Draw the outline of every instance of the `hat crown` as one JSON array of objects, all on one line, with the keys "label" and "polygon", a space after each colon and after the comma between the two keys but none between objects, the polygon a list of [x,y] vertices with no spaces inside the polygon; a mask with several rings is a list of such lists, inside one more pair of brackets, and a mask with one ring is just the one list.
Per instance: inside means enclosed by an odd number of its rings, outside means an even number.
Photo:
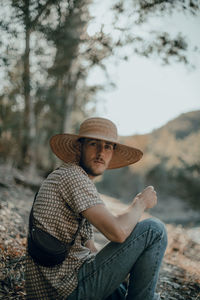
[{"label": "hat crown", "polygon": [[111,141],[112,142],[117,142],[118,137],[117,128],[114,123],[107,119],[101,118],[90,118],[86,120],[81,124],[79,132],[79,135],[84,137],[88,137]]}]

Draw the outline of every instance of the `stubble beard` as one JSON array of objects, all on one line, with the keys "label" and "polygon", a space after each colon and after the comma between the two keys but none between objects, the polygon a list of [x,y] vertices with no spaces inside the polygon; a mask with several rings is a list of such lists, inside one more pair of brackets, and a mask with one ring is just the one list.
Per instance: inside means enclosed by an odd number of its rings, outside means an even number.
[{"label": "stubble beard", "polygon": [[84,169],[87,174],[95,177],[99,176],[103,174],[104,170],[100,171],[95,171],[94,168],[87,166],[84,164],[80,164],[80,166]]},{"label": "stubble beard", "polygon": [[85,171],[88,175],[95,177],[102,175],[104,173],[105,169],[101,170],[103,171],[94,170],[96,169],[91,166],[87,166],[84,162],[82,158],[81,157],[80,164],[80,165]]}]

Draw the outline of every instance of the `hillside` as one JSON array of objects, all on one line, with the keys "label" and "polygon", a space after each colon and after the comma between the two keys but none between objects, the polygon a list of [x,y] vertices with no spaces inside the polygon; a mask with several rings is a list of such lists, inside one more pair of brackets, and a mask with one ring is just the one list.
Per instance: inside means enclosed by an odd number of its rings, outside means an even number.
[{"label": "hillside", "polygon": [[181,115],[177,118],[169,122],[164,126],[146,135],[138,135],[120,138],[122,142],[139,148],[143,151],[144,155],[141,161],[131,166],[122,169],[107,171],[100,182],[96,183],[100,192],[122,199],[126,201],[130,201],[131,197],[140,191],[147,185],[154,185],[161,199],[177,198],[179,202],[184,202],[190,207],[194,209],[200,209],[199,194],[200,196],[200,111],[194,111]]}]

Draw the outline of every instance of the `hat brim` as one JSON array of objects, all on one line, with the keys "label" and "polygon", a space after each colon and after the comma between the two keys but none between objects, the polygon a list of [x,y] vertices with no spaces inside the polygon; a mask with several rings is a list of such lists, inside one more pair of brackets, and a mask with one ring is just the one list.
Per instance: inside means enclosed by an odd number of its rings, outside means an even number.
[{"label": "hat brim", "polygon": [[101,138],[98,136],[86,136],[70,134],[58,134],[53,136],[50,140],[50,145],[53,152],[58,158],[67,163],[77,162],[78,152],[78,140],[81,138],[90,138],[102,140],[115,143],[116,145],[115,149],[114,149],[112,158],[107,169],[114,169],[119,168],[130,165],[135,163],[141,159],[143,155],[142,151],[136,148],[121,144],[117,142],[110,140]]}]

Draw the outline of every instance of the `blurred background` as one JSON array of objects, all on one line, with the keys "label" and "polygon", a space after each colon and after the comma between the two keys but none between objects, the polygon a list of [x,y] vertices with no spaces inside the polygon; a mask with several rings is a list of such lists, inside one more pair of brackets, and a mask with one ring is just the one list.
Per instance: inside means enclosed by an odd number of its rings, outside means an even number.
[{"label": "blurred background", "polygon": [[65,132],[77,132],[79,125],[85,118],[93,116],[109,117],[118,127],[121,141],[140,148],[144,153],[143,159],[135,165],[121,169],[107,172],[96,183],[99,191],[127,203],[147,185],[154,185],[158,193],[160,201],[153,213],[165,221],[186,224],[192,223],[199,224],[200,198],[200,40],[199,30],[200,26],[200,1],[173,1],[151,0],[146,1],[116,0],[108,1],[84,0],[7,0],[0,3],[0,136],[0,164],[11,168],[15,168],[35,178],[39,175],[44,176],[57,166],[59,160],[51,153],[48,141],[53,134]]}]

